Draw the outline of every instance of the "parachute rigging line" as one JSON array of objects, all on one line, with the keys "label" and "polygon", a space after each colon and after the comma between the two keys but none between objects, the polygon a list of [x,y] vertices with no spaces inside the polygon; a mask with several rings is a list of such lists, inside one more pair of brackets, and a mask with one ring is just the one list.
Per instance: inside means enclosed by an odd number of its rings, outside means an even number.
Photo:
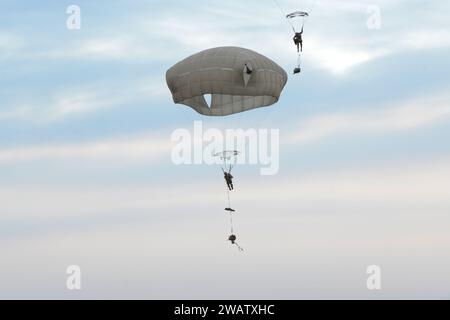
[{"label": "parachute rigging line", "polygon": [[230,211],[230,220],[231,234],[234,234],[233,219],[232,213]]},{"label": "parachute rigging line", "polygon": [[301,51],[298,55],[297,64],[299,68],[303,68],[303,63],[302,54]]},{"label": "parachute rigging line", "polygon": [[237,242],[233,243],[236,245],[239,250],[239,251],[243,252],[244,250]]},{"label": "parachute rigging line", "polygon": [[[281,13],[284,17],[287,17],[287,15],[281,6],[278,2],[277,0],[273,0],[276,5],[279,9]],[[295,32],[295,28],[291,21],[288,19],[286,19],[289,24],[294,32]]]},{"label": "parachute rigging line", "polygon": [[[309,17],[315,8],[317,1],[318,0],[314,0],[312,5],[310,9],[309,10],[308,12],[307,10],[308,16]],[[308,19],[306,18],[303,25],[305,26],[308,21]]]}]

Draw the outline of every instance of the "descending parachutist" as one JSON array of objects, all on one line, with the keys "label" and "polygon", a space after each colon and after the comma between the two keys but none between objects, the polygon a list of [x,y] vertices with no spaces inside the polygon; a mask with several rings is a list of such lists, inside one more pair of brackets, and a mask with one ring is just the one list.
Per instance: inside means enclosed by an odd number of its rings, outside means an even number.
[{"label": "descending parachutist", "polygon": [[[239,250],[243,251],[242,247],[239,246],[236,241],[237,237],[234,233],[233,218],[233,214],[237,211],[232,208],[230,198],[230,192],[234,189],[233,182],[233,178],[234,178],[231,174],[233,167],[236,162],[236,158],[240,153],[237,151],[225,151],[218,153],[214,154],[214,156],[219,157],[223,162],[221,168],[228,188],[227,191],[228,206],[224,210],[230,213],[230,224],[231,234],[228,238],[232,245],[236,245]],[[249,67],[246,65],[247,69]]]},{"label": "descending parachutist", "polygon": [[303,31],[304,27],[302,26],[301,32],[295,32],[295,35],[293,39],[295,44],[297,47],[297,52],[303,52],[303,38],[302,40]]},{"label": "descending parachutist", "polygon": [[[304,11],[296,11],[286,15],[286,17],[294,33],[293,41],[297,48],[297,51],[299,55],[297,65],[293,72],[294,75],[301,73],[302,69],[301,64],[301,55],[303,51],[303,36],[304,28],[306,20],[309,16],[309,13]],[[282,12],[283,12],[281,7],[276,0],[275,2],[279,7]]]},{"label": "descending parachutist", "polygon": [[242,247],[236,242],[237,238],[238,237],[234,234],[233,219],[233,212],[235,212],[232,208],[230,212],[230,220],[231,234],[228,239],[228,241],[230,241],[232,245],[236,245],[237,247],[241,252],[244,251]]},{"label": "descending parachutist", "polygon": [[232,179],[234,178],[231,174],[231,167],[229,173],[222,169],[223,171],[225,180],[230,191],[234,190],[234,188]]},{"label": "descending parachutist", "polygon": [[228,239],[232,244],[232,245],[236,245],[240,251],[244,251],[242,247],[238,245],[236,241],[237,239],[236,235],[232,234]]},{"label": "descending parachutist", "polygon": [[222,151],[224,152],[217,153],[212,156],[219,157],[223,162],[223,164],[221,168],[228,188],[228,192],[234,190],[233,180],[234,178],[231,174],[231,172],[236,161],[236,157],[240,154],[238,151]]}]

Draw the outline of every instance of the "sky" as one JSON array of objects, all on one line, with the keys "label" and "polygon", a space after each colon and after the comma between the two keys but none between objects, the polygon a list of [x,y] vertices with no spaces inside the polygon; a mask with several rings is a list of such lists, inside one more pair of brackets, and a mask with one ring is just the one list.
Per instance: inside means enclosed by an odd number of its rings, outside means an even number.
[{"label": "sky", "polygon": [[[300,76],[291,75],[297,59],[290,28],[273,0],[119,1],[22,1],[0,0],[0,265],[0,299],[448,299],[450,294],[450,24],[448,17],[450,3],[444,1],[390,0],[356,1],[306,0],[278,1],[282,8],[310,11],[304,34],[303,70]],[[203,117],[184,105],[174,105],[164,74],[174,64],[197,51],[220,46],[237,46],[252,49],[274,60],[288,72],[289,80],[277,105],[223,118]],[[280,167],[277,175],[262,176],[258,165],[238,165],[233,171],[236,189],[232,194],[233,206],[238,208],[233,227],[245,252],[241,253],[227,242],[230,218],[222,211],[227,197],[220,167],[212,165],[175,165],[171,158],[173,132],[178,129],[193,130],[195,121],[202,121],[205,128],[232,129],[280,129]],[[78,265],[82,271],[82,291],[67,290],[67,266]],[[367,290],[367,266],[378,265],[382,271],[382,290]],[[81,10],[81,30],[67,29],[68,6],[77,5]],[[380,11],[379,29],[370,24],[374,8]]]}]

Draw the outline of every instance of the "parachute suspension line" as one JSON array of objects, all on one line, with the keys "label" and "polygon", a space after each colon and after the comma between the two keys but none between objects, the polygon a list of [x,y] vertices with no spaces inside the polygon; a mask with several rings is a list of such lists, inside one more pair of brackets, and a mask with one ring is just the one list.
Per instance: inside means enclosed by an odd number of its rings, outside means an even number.
[{"label": "parachute suspension line", "polygon": [[227,195],[228,205],[227,209],[229,209],[230,219],[231,234],[235,233],[234,232],[233,223],[233,211],[230,210],[233,210],[231,206],[230,192],[231,191],[227,189]]},{"label": "parachute suspension line", "polygon": [[302,53],[299,53],[298,56],[297,62],[297,66],[300,68],[303,68],[303,66]]},{"label": "parachute suspension line", "polygon": [[[287,17],[287,14],[286,13],[281,6],[277,0],[273,0],[276,5],[279,9],[281,13],[284,17]],[[295,32],[295,28],[294,26],[290,20],[286,18],[287,21],[294,32],[295,34],[296,30]]]},{"label": "parachute suspension line", "polygon": [[311,7],[308,12],[309,14],[314,10],[317,3],[317,0],[313,0],[313,3]]},{"label": "parachute suspension line", "polygon": [[314,0],[311,6],[311,8],[307,11],[308,15],[304,21],[303,26],[305,26],[309,19],[308,19],[312,12],[314,10],[317,3],[317,0]]},{"label": "parachute suspension line", "polygon": [[279,9],[283,15],[284,16],[286,16],[286,14],[284,10],[283,10],[281,6],[278,2],[277,0],[273,0],[276,5]]},{"label": "parachute suspension line", "polygon": [[233,219],[232,212],[230,212],[230,220],[231,234],[234,234],[234,230]]},{"label": "parachute suspension line", "polygon": [[[230,227],[231,235],[234,235],[234,228],[233,217],[233,213],[234,212],[230,211]],[[241,252],[245,251],[244,250],[237,242],[232,243],[237,246],[238,250]],[[229,195],[230,193],[228,190],[228,197],[229,207],[231,207],[230,203],[230,199]]]}]

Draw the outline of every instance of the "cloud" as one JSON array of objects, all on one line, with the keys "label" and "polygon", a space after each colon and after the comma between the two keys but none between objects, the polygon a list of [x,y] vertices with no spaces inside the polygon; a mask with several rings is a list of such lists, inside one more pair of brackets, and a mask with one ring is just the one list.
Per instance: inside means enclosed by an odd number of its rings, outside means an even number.
[{"label": "cloud", "polygon": [[[418,26],[410,23],[407,32],[403,27],[406,22],[402,19],[390,21],[386,17],[391,10],[405,10],[405,4],[400,1],[377,1],[381,11],[382,25],[381,30],[368,30],[367,25],[369,3],[354,2],[318,1],[307,23],[304,38],[305,50],[303,54],[304,63],[309,63],[338,75],[344,74],[359,65],[384,57],[406,51],[441,48],[450,46],[449,34],[443,26],[442,15],[438,12],[421,18],[431,20]],[[284,64],[291,64],[296,55],[291,39],[292,35],[277,10],[271,10],[270,6],[260,5],[252,6],[253,10],[249,13],[247,9],[248,5],[237,7],[233,5],[221,5],[221,10],[199,9],[197,13],[179,19],[163,16],[146,23],[148,30],[168,30],[158,40],[164,43],[175,43],[180,49],[193,48],[187,52],[228,44],[251,47]],[[422,8],[412,6],[407,9],[418,14]]]},{"label": "cloud", "polygon": [[306,120],[297,125],[297,129],[288,136],[283,142],[297,144],[303,144],[317,141],[341,134],[348,134],[379,133],[383,134],[391,132],[410,130],[433,124],[438,121],[442,121],[450,117],[450,106],[448,94],[443,94],[433,97],[428,97],[401,103],[401,105],[388,108],[381,110],[376,106],[372,109],[377,111],[354,112],[340,113],[321,115]]},{"label": "cloud", "polygon": [[169,140],[159,138],[154,135],[144,135],[135,138],[117,139],[75,144],[53,145],[48,145],[21,147],[0,150],[0,164],[27,162],[31,162],[41,160],[57,159],[69,161],[76,161],[82,159],[89,159],[97,161],[108,159],[110,161],[116,160],[141,161],[155,161],[170,152],[171,144]]},{"label": "cloud", "polygon": [[110,81],[98,81],[94,84],[72,87],[63,88],[46,98],[47,101],[22,103],[15,106],[4,107],[4,111],[0,112],[0,120],[8,120],[13,119],[26,120],[34,122],[52,122],[62,120],[69,117],[80,115],[84,115],[96,112],[102,109],[108,109],[140,102],[148,103],[164,97],[170,99],[170,93],[166,87],[165,82],[163,77],[150,76],[136,79],[134,79],[124,84]]},{"label": "cloud", "polygon": [[[416,129],[450,119],[450,106],[448,94],[444,93],[435,96],[418,98],[388,107],[381,108],[375,105],[370,111],[359,111],[325,114],[314,116],[299,123],[294,122],[286,123],[285,134],[281,142],[287,145],[295,145],[312,143],[340,135],[384,134]],[[79,158],[90,159],[94,161],[119,159],[131,161],[145,161],[150,158],[156,161],[164,154],[169,154],[173,143],[168,139],[157,138],[158,134],[145,134],[137,137],[86,142],[77,144],[51,145],[40,145],[0,150],[0,163],[11,163],[33,161],[43,159],[55,159],[70,160]],[[63,100],[58,104],[57,115],[62,117],[68,113],[88,112],[84,109],[88,107],[90,112],[92,107],[89,102],[90,96],[78,96],[76,100]],[[107,105],[108,100],[99,100],[96,107],[102,107],[101,101]],[[67,110],[63,106],[68,106]]]},{"label": "cloud", "polygon": [[[104,22],[108,29],[99,28],[86,37],[73,41],[66,47],[54,46],[55,41],[34,46],[22,46],[15,58],[41,61],[51,59],[114,61],[162,61],[173,62],[193,52],[216,46],[233,45],[248,47],[268,55],[274,60],[291,65],[296,62],[296,51],[292,43],[292,32],[279,11],[271,1],[264,5],[259,1],[245,3],[231,2],[214,2],[208,5],[200,4],[193,4],[188,8],[182,5],[165,10],[162,6],[155,10],[154,4],[141,12],[131,12],[132,20],[125,26],[121,24]],[[359,65],[384,57],[406,51],[450,47],[450,39],[446,24],[446,4],[434,4],[425,16],[422,7],[409,5],[401,1],[375,1],[372,5],[378,5],[381,11],[382,23],[380,30],[368,30],[367,25],[369,3],[354,1],[339,2],[333,1],[318,1],[307,23],[304,37],[305,42],[304,63],[309,63],[337,75],[342,75]],[[407,20],[403,14],[393,20],[388,14],[393,11],[407,12],[408,16],[420,20],[420,24]]]},{"label": "cloud", "polygon": [[[261,216],[270,215],[271,208],[277,208],[278,215],[289,215],[300,210],[332,211],[354,206],[364,205],[368,209],[375,206],[378,211],[381,207],[398,208],[413,213],[415,209],[426,207],[441,210],[450,207],[450,167],[448,159],[442,158],[419,162],[399,162],[368,168],[341,168],[335,171],[324,171],[301,174],[291,174],[289,178],[265,178],[241,179],[238,192],[233,195],[233,200],[242,209],[250,212],[261,211]],[[187,209],[200,208],[206,209],[218,203],[222,203],[224,199],[222,180],[197,180],[192,182],[160,183],[149,181],[147,185],[127,186],[65,186],[49,187],[44,185],[38,186],[0,186],[0,191],[3,199],[0,203],[0,212],[5,213],[1,219],[20,219],[28,217],[60,217],[63,212],[64,216],[100,214],[154,212],[157,217],[159,212],[172,211],[176,216],[183,215]],[[260,179],[271,179],[270,183],[262,184]],[[124,148],[113,152],[127,152],[131,150]],[[104,154],[104,149],[96,152]],[[63,156],[71,155],[66,151]],[[140,147],[136,152],[143,152]]]},{"label": "cloud", "polygon": [[428,28],[424,30],[420,30],[413,32],[409,32],[405,34],[402,43],[405,50],[409,49],[409,48],[418,50],[425,49],[436,49],[446,47],[450,47],[450,30],[440,29],[435,30]]}]

